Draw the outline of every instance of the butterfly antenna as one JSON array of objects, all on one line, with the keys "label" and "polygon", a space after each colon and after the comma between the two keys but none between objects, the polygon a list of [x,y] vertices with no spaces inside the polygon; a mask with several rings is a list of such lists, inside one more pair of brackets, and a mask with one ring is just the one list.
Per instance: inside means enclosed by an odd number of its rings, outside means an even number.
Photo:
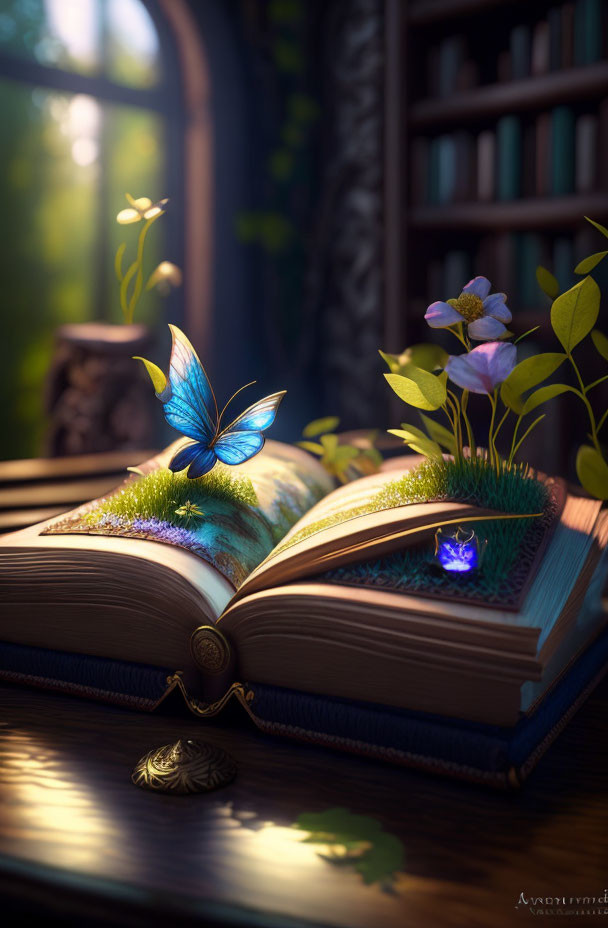
[{"label": "butterfly antenna", "polygon": [[225,411],[238,394],[248,387],[255,384],[256,380],[246,384],[240,388],[232,395],[223,408],[218,419],[218,432],[221,427],[221,421]]}]

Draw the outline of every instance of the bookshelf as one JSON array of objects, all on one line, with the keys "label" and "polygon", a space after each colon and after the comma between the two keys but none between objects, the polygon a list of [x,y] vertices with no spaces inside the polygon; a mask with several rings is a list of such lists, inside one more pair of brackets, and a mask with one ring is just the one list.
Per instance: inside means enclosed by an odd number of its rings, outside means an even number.
[{"label": "bookshelf", "polygon": [[[605,217],[608,213],[608,194],[599,193],[583,196],[519,199],[509,202],[491,203],[464,203],[441,207],[423,207],[411,210],[409,224],[414,229],[451,229],[508,230],[547,229],[555,227],[579,227],[585,215]],[[598,251],[602,243],[598,240]]]},{"label": "bookshelf", "polygon": [[[549,346],[548,306],[535,281],[535,267],[540,262],[553,270],[564,289],[577,281],[572,269],[580,258],[604,247],[596,232],[583,221],[585,214],[605,223],[608,217],[608,3],[598,0],[386,0],[386,66],[385,221],[387,240],[385,265],[388,350],[401,350],[406,344],[429,337],[422,317],[429,302],[456,296],[469,277],[484,273],[496,289],[507,292],[517,334],[539,324],[536,340]],[[573,438],[554,421],[551,430],[563,436],[545,441],[556,467],[571,471],[568,448]]]},{"label": "bookshelf", "polygon": [[455,93],[447,99],[422,100],[414,103],[410,109],[409,123],[411,130],[417,130],[472,121],[482,117],[500,115],[508,109],[512,112],[531,110],[582,100],[600,99],[607,94],[608,82],[608,62],[602,62],[584,67],[573,67],[545,75],[483,87],[464,93]]}]

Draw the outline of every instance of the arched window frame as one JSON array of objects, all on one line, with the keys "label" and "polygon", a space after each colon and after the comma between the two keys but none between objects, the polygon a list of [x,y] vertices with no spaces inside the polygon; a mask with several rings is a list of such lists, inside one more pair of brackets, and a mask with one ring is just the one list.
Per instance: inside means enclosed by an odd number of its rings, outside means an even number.
[{"label": "arched window frame", "polygon": [[[160,86],[151,88],[135,88],[116,83],[103,75],[90,76],[0,52],[0,78],[68,93],[88,95],[101,102],[135,106],[159,114],[165,122],[166,157],[163,195],[169,194],[174,202],[166,217],[165,228],[172,252],[184,268],[185,286],[181,302],[175,296],[172,316],[188,327],[196,344],[205,343],[210,331],[209,311],[211,283],[210,265],[211,245],[211,150],[209,107],[209,85],[204,48],[186,0],[140,0],[148,11],[154,23],[159,40],[163,70]],[[98,278],[104,283],[96,289],[95,317],[101,320],[106,318],[109,302],[106,286],[107,275],[101,272]],[[101,235],[97,258],[102,267],[112,260],[105,237]],[[102,152],[100,164],[99,197],[103,199],[107,166]]]}]

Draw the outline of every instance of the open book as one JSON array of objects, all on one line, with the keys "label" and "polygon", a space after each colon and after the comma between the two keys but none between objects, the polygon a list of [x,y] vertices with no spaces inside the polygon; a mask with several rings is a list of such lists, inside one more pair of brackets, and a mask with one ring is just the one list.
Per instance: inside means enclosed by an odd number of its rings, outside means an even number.
[{"label": "open book", "polygon": [[[561,481],[548,481],[546,505],[531,518],[452,498],[415,502],[408,476],[421,459],[413,456],[387,461],[381,472],[336,489],[318,462],[302,450],[269,440],[261,454],[240,466],[217,471],[213,491],[195,501],[197,481],[190,481],[193,499],[183,500],[183,483],[167,486],[166,464],[175,447],[143,465],[115,494],[66,515],[0,539],[0,677],[150,709],[170,691],[179,688],[193,710],[203,717],[219,711],[232,694],[262,728],[492,782],[507,782],[551,736],[604,667],[606,650],[601,595],[608,563],[605,553],[608,521],[599,501],[569,494]],[[522,528],[512,552],[497,530],[478,577],[453,577],[436,568],[433,557],[436,528],[500,526],[517,516]],[[144,484],[158,495],[160,517],[135,511]],[[158,485],[142,476],[158,473]]]}]

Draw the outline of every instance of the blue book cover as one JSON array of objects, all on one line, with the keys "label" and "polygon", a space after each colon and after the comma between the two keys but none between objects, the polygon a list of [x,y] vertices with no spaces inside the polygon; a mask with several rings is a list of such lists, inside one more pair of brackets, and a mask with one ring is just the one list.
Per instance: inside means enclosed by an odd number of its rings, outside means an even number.
[{"label": "blue book cover", "polygon": [[385,706],[326,697],[248,681],[232,684],[216,702],[204,702],[190,696],[180,673],[171,673],[168,669],[0,643],[0,679],[151,712],[177,689],[193,713],[205,719],[218,715],[231,699],[238,702],[260,730],[272,735],[291,738],[436,773],[503,788],[519,786],[605,674],[608,660],[608,631],[604,632],[562,675],[533,713],[523,715],[513,727],[483,724]]}]

